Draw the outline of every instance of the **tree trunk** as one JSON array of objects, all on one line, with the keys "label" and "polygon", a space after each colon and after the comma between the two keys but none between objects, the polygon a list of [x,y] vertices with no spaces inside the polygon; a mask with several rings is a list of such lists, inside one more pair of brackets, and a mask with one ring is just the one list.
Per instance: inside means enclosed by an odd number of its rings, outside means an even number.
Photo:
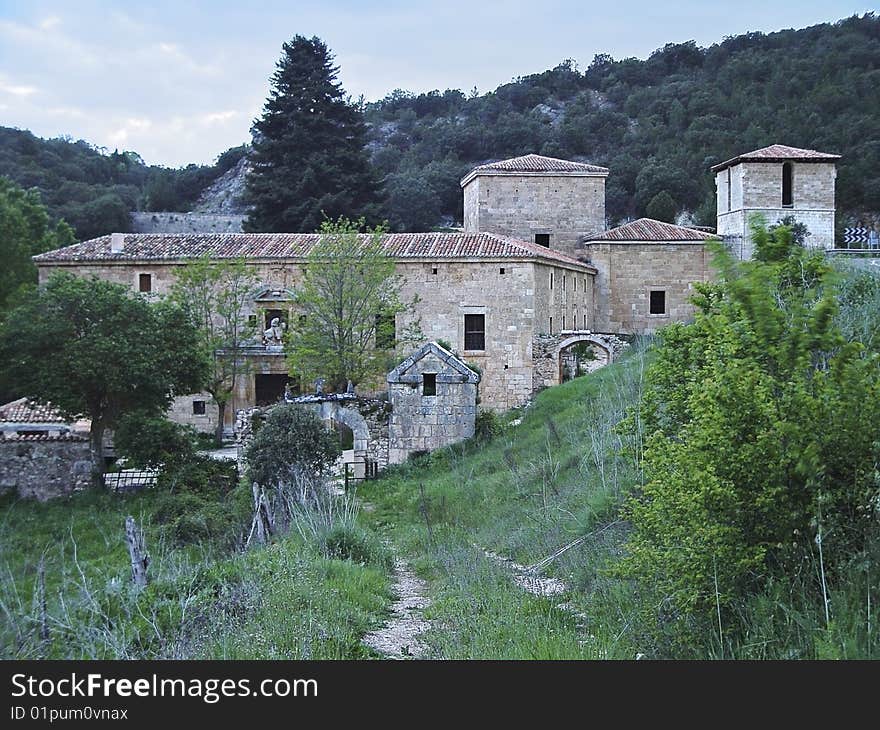
[{"label": "tree trunk", "polygon": [[222,445],[225,420],[225,414],[227,405],[226,401],[221,401],[217,400],[218,412],[218,423],[215,432],[215,437],[218,447]]},{"label": "tree trunk", "polygon": [[90,434],[90,453],[92,465],[92,483],[94,487],[99,488],[104,486],[103,478],[104,468],[104,456],[103,439],[106,428],[103,422],[97,419],[93,419],[91,423]]},{"label": "tree trunk", "polygon": [[144,543],[143,531],[137,527],[133,517],[128,516],[125,521],[125,536],[129,551],[132,571],[132,579],[135,584],[140,587],[145,587],[147,584],[147,569],[150,563],[150,559],[146,551]]}]

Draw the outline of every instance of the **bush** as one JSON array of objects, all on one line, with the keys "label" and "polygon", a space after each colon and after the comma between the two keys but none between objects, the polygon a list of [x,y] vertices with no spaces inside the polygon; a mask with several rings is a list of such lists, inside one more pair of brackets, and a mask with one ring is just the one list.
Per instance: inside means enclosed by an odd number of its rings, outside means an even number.
[{"label": "bush", "polygon": [[388,548],[374,535],[355,525],[347,524],[337,524],[330,528],[323,536],[321,543],[322,552],[326,557],[345,560],[387,569],[391,568],[393,562]]},{"label": "bush", "polygon": [[151,469],[165,469],[190,460],[195,456],[197,437],[194,429],[173,422],[162,416],[155,416],[142,413],[132,413],[122,417],[114,433],[114,445],[117,455],[124,457],[128,465],[136,468]]},{"label": "bush", "polygon": [[332,431],[328,430],[313,412],[295,404],[281,404],[272,409],[247,448],[246,455],[250,478],[267,488],[291,481],[294,473],[303,469],[316,474],[325,474],[340,454],[340,445],[337,437]]},{"label": "bush", "polygon": [[487,410],[482,410],[477,415],[475,421],[475,432],[474,437],[478,442],[485,443],[489,442],[501,434],[503,430],[502,422],[498,414],[493,411]]}]

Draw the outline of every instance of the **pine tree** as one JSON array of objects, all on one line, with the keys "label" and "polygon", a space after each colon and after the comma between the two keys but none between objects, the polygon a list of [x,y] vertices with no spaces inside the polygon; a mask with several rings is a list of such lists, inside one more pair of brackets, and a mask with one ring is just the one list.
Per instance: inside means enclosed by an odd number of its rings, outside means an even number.
[{"label": "pine tree", "polygon": [[353,218],[363,217],[369,222],[376,222],[379,212],[377,186],[373,178],[365,146],[366,132],[362,111],[350,102],[337,79],[338,70],[326,45],[317,36],[310,39],[298,35],[283,45],[282,56],[271,79],[271,90],[261,118],[253,124],[252,171],[247,180],[247,195],[252,208],[244,229],[253,232],[314,232],[326,218],[334,219],[343,215]]}]

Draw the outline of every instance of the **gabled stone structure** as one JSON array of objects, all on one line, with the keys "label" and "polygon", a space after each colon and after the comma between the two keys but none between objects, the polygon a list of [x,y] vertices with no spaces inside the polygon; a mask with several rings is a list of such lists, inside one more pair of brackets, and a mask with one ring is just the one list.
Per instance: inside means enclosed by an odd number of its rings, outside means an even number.
[{"label": "gabled stone structure", "polygon": [[429,342],[420,348],[388,374],[389,400],[392,408],[389,425],[389,445],[388,460],[390,464],[403,462],[410,454],[430,451],[474,436],[478,384],[481,376],[453,354],[434,342]]}]

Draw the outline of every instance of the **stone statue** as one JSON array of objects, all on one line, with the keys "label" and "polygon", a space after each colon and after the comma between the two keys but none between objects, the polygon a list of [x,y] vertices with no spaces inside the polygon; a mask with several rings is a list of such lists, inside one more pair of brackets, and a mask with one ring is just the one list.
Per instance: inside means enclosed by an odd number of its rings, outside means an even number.
[{"label": "stone statue", "polygon": [[354,385],[351,380],[348,380],[347,384],[346,393],[349,394],[354,394],[355,390]]},{"label": "stone statue", "polygon": [[322,395],[324,391],[323,391],[325,380],[324,378],[319,378],[314,381],[315,389],[315,395]]},{"label": "stone statue", "polygon": [[277,316],[271,320],[269,328],[265,330],[263,334],[264,344],[268,346],[281,346],[283,343],[283,337],[285,325]]}]

